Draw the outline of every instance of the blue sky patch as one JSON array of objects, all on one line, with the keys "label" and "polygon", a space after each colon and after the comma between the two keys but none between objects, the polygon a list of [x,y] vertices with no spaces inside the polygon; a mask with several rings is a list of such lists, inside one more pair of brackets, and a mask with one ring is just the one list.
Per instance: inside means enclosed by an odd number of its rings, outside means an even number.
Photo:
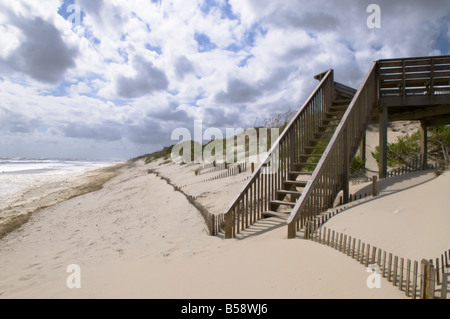
[{"label": "blue sky patch", "polygon": [[155,46],[150,45],[152,44],[147,43],[145,46],[146,49],[153,52],[158,53],[156,54],[160,55],[162,54],[162,50],[161,47]]},{"label": "blue sky patch", "polygon": [[217,48],[217,45],[210,41],[212,40],[206,35],[201,33],[195,33],[194,37],[198,45],[198,51],[201,52],[208,52],[213,50]]},{"label": "blue sky patch", "polygon": [[249,55],[248,55],[243,59],[242,59],[238,65],[239,67],[243,67],[247,66],[248,62],[248,60],[249,60],[255,56],[251,54]]},{"label": "blue sky patch", "polygon": [[216,8],[220,10],[222,19],[239,20],[239,17],[233,12],[232,7],[229,2],[229,0],[223,1],[225,2],[214,0],[204,0],[202,5],[200,7],[201,11],[205,14],[209,14],[210,13],[212,9]]}]

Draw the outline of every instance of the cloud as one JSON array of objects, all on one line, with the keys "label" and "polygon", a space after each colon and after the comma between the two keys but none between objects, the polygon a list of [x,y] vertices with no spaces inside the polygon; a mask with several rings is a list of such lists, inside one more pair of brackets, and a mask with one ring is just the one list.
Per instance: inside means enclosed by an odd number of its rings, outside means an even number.
[{"label": "cloud", "polygon": [[268,18],[269,23],[272,23],[278,27],[290,27],[308,30],[318,32],[331,31],[335,30],[339,23],[339,17],[335,16],[330,13],[319,11],[313,11],[313,12],[302,10],[291,10],[284,9],[275,11],[273,15]]},{"label": "cloud", "polygon": [[233,104],[238,103],[244,103],[255,102],[259,96],[263,94],[262,90],[259,89],[243,81],[238,79],[233,78],[228,81],[227,86],[227,90],[219,92],[216,96],[215,99],[217,102],[226,104],[229,103]]},{"label": "cloud", "polygon": [[23,37],[19,46],[9,54],[6,58],[2,60],[2,64],[15,71],[23,72],[40,81],[54,83],[62,80],[67,70],[76,66],[75,59],[78,54],[77,48],[70,47],[64,43],[59,30],[52,24],[39,17],[28,19],[14,15],[10,12],[9,17],[9,23],[18,28],[21,32]]},{"label": "cloud", "polygon": [[119,76],[117,80],[116,89],[118,95],[123,98],[136,98],[151,94],[158,91],[168,90],[169,83],[165,72],[155,67],[152,62],[147,61],[140,56],[136,56],[133,62],[133,66],[136,73],[135,77]]},{"label": "cloud", "polygon": [[5,108],[0,107],[0,130],[6,131],[12,133],[31,133],[35,131],[41,124],[41,120],[38,118],[28,118],[23,114],[11,111]]},{"label": "cloud", "polygon": [[122,130],[122,126],[120,123],[112,121],[105,121],[101,123],[90,124],[78,123],[67,123],[63,125],[59,128],[63,133],[67,137],[73,138],[92,139],[102,141],[116,141],[121,139],[123,134]]},{"label": "cloud", "polygon": [[190,74],[195,72],[195,70],[192,64],[187,57],[183,55],[178,58],[175,62],[175,72],[177,76],[181,79],[184,79],[185,75]]}]

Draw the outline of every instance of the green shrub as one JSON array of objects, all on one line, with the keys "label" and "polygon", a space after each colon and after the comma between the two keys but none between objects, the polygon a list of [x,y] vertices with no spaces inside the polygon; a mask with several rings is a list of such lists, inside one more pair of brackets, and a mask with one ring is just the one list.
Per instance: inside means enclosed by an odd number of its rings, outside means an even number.
[{"label": "green shrub", "polygon": [[[392,143],[388,143],[387,150],[387,165],[393,167],[397,166],[404,165],[412,161],[418,157],[420,153],[420,130],[410,136],[409,134],[397,138],[397,142]],[[379,148],[377,145],[376,148],[372,155],[379,164]]]}]

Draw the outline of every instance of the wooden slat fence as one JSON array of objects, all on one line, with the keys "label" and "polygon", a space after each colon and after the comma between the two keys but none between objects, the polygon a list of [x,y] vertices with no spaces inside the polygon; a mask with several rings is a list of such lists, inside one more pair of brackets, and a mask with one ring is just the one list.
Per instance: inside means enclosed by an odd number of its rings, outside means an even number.
[{"label": "wooden slat fence", "polygon": [[450,276],[449,267],[449,260],[450,250],[444,252],[439,258],[434,259],[424,259],[420,262],[403,258],[364,242],[347,234],[337,232],[326,227],[322,226],[328,219],[343,211],[337,209],[336,211],[326,214],[307,223],[306,230],[309,239],[316,242],[333,248],[349,256],[365,266],[366,268],[370,267],[379,271],[382,277],[395,286],[399,287],[400,291],[404,291],[406,296],[415,299],[433,299],[437,298],[446,299],[448,291],[448,279]]}]

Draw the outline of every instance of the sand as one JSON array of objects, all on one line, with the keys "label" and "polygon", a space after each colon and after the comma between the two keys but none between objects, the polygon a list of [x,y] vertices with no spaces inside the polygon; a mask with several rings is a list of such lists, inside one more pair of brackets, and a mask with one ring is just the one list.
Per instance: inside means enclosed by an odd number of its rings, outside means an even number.
[{"label": "sand", "polygon": [[[212,213],[223,213],[245,184],[250,172],[226,178],[207,181],[221,172],[195,175],[200,165],[163,164],[159,161],[146,165],[141,160],[116,170],[118,175],[105,182],[101,189],[65,200],[30,215],[29,221],[0,240],[0,298],[207,298],[231,299],[250,298],[384,298],[401,299],[406,298],[403,292],[384,279],[380,289],[368,289],[366,282],[368,274],[364,266],[342,253],[317,243],[300,239],[286,240],[287,226],[283,220],[276,218],[264,219],[247,230],[238,239],[226,240],[221,236],[209,236],[201,215],[173,185],[179,187],[185,194],[193,196]],[[325,226],[353,236],[403,257],[414,259],[438,257],[444,250],[450,248],[450,224],[448,191],[450,183],[450,172],[438,177],[431,172],[420,172],[384,180],[379,183],[380,196],[351,204],[346,211],[330,220]],[[78,264],[81,270],[81,289],[69,289],[66,283],[68,276],[67,265]],[[364,192],[371,185],[362,184],[352,186],[352,192]],[[170,184],[154,174],[148,174],[149,168],[170,180]]]}]

